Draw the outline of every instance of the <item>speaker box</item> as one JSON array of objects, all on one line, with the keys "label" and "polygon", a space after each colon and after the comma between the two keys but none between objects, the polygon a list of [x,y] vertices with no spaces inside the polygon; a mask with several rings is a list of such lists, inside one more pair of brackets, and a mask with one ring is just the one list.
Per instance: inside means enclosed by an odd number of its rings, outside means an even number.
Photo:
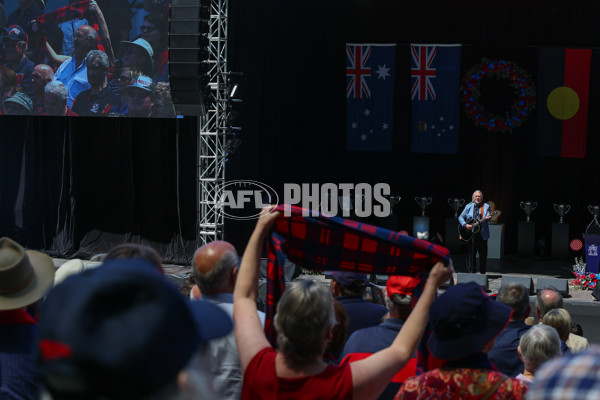
[{"label": "speaker box", "polygon": [[209,99],[210,91],[208,87],[209,81],[209,65],[208,54],[209,40],[210,0],[173,0],[170,8],[169,25],[169,77],[173,104],[178,115],[206,115],[206,103]]},{"label": "speaker box", "polygon": [[473,281],[475,282],[487,292],[489,289],[489,283],[488,278],[486,274],[461,273],[457,273],[457,284],[465,283]]},{"label": "speaker box", "polygon": [[560,292],[563,297],[569,297],[568,279],[548,278],[538,278],[537,280],[536,291],[538,292],[543,289],[547,287],[552,286],[556,288]]},{"label": "speaker box", "polygon": [[600,286],[598,285],[597,284],[592,293],[592,295],[596,300],[600,300]]},{"label": "speaker box", "polygon": [[512,275],[503,275],[501,279],[501,286],[507,283],[517,283],[521,284],[527,288],[530,296],[535,295],[533,279],[531,277],[527,277]]}]

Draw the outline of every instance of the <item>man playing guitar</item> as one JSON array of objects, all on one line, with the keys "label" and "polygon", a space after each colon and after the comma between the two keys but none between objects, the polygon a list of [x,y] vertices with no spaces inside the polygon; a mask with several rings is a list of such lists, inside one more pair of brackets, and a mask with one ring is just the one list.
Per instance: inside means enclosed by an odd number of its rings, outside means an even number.
[{"label": "man playing guitar", "polygon": [[466,205],[459,217],[459,222],[462,227],[472,234],[471,240],[467,241],[467,270],[471,273],[476,273],[476,256],[479,252],[480,263],[480,273],[485,275],[488,248],[487,241],[489,237],[489,229],[487,221],[491,219],[490,206],[483,202],[483,195],[480,190],[476,190],[472,196],[472,202]]}]

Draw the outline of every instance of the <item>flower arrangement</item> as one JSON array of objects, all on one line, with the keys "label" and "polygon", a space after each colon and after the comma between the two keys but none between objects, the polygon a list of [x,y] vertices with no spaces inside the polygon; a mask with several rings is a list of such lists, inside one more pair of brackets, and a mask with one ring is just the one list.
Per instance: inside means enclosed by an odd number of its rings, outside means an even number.
[{"label": "flower arrangement", "polygon": [[[504,60],[491,60],[484,57],[481,62],[470,69],[463,80],[461,87],[462,96],[465,106],[467,116],[478,126],[490,131],[510,131],[514,128],[520,126],[527,118],[536,105],[536,90],[526,71],[513,62]],[[499,79],[507,79],[511,81],[511,85],[515,90],[516,98],[509,112],[504,116],[493,114],[485,109],[479,102],[481,96],[480,87],[481,79],[486,76],[494,76]]]},{"label": "flower arrangement", "polygon": [[575,258],[575,263],[573,266],[573,274],[575,275],[575,279],[570,283],[570,287],[577,290],[592,290],[597,286],[597,282],[600,278],[600,274],[591,273],[587,273],[586,264],[582,258]]}]

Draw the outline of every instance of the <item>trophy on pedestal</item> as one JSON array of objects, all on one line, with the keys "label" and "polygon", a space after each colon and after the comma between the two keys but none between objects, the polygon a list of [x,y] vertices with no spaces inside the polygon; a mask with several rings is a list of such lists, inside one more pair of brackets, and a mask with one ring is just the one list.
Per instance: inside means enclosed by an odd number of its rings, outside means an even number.
[{"label": "trophy on pedestal", "polygon": [[461,207],[465,204],[465,198],[461,199],[455,198],[454,199],[448,198],[447,200],[449,205],[454,211],[454,218],[458,218],[458,212]]},{"label": "trophy on pedestal", "polygon": [[555,212],[559,215],[560,218],[559,223],[564,223],[563,218],[564,220],[564,215],[565,215],[570,211],[571,207],[569,204],[554,204],[554,208]]},{"label": "trophy on pedestal", "polygon": [[533,211],[537,208],[538,204],[537,202],[531,202],[527,201],[529,202],[520,202],[520,206],[525,212],[526,216],[526,220],[527,222],[531,222],[531,220],[530,216],[532,212]]},{"label": "trophy on pedestal", "polygon": [[421,209],[421,216],[425,216],[425,209],[426,209],[428,205],[430,205],[432,201],[432,197],[415,197],[415,200],[417,204]]}]

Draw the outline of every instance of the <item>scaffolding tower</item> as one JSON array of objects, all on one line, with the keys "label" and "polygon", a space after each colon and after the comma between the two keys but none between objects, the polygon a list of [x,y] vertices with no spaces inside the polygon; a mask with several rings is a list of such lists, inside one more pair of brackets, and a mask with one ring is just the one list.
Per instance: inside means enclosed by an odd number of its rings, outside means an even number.
[{"label": "scaffolding tower", "polygon": [[208,55],[207,55],[209,83],[204,100],[206,113],[198,118],[198,182],[199,200],[197,209],[199,222],[197,236],[198,247],[214,240],[222,240],[224,236],[224,218],[219,201],[222,195],[225,178],[226,148],[225,148],[228,125],[228,113],[231,107],[229,93],[229,72],[227,62],[228,0],[207,0],[210,4],[210,13],[208,37]]}]

